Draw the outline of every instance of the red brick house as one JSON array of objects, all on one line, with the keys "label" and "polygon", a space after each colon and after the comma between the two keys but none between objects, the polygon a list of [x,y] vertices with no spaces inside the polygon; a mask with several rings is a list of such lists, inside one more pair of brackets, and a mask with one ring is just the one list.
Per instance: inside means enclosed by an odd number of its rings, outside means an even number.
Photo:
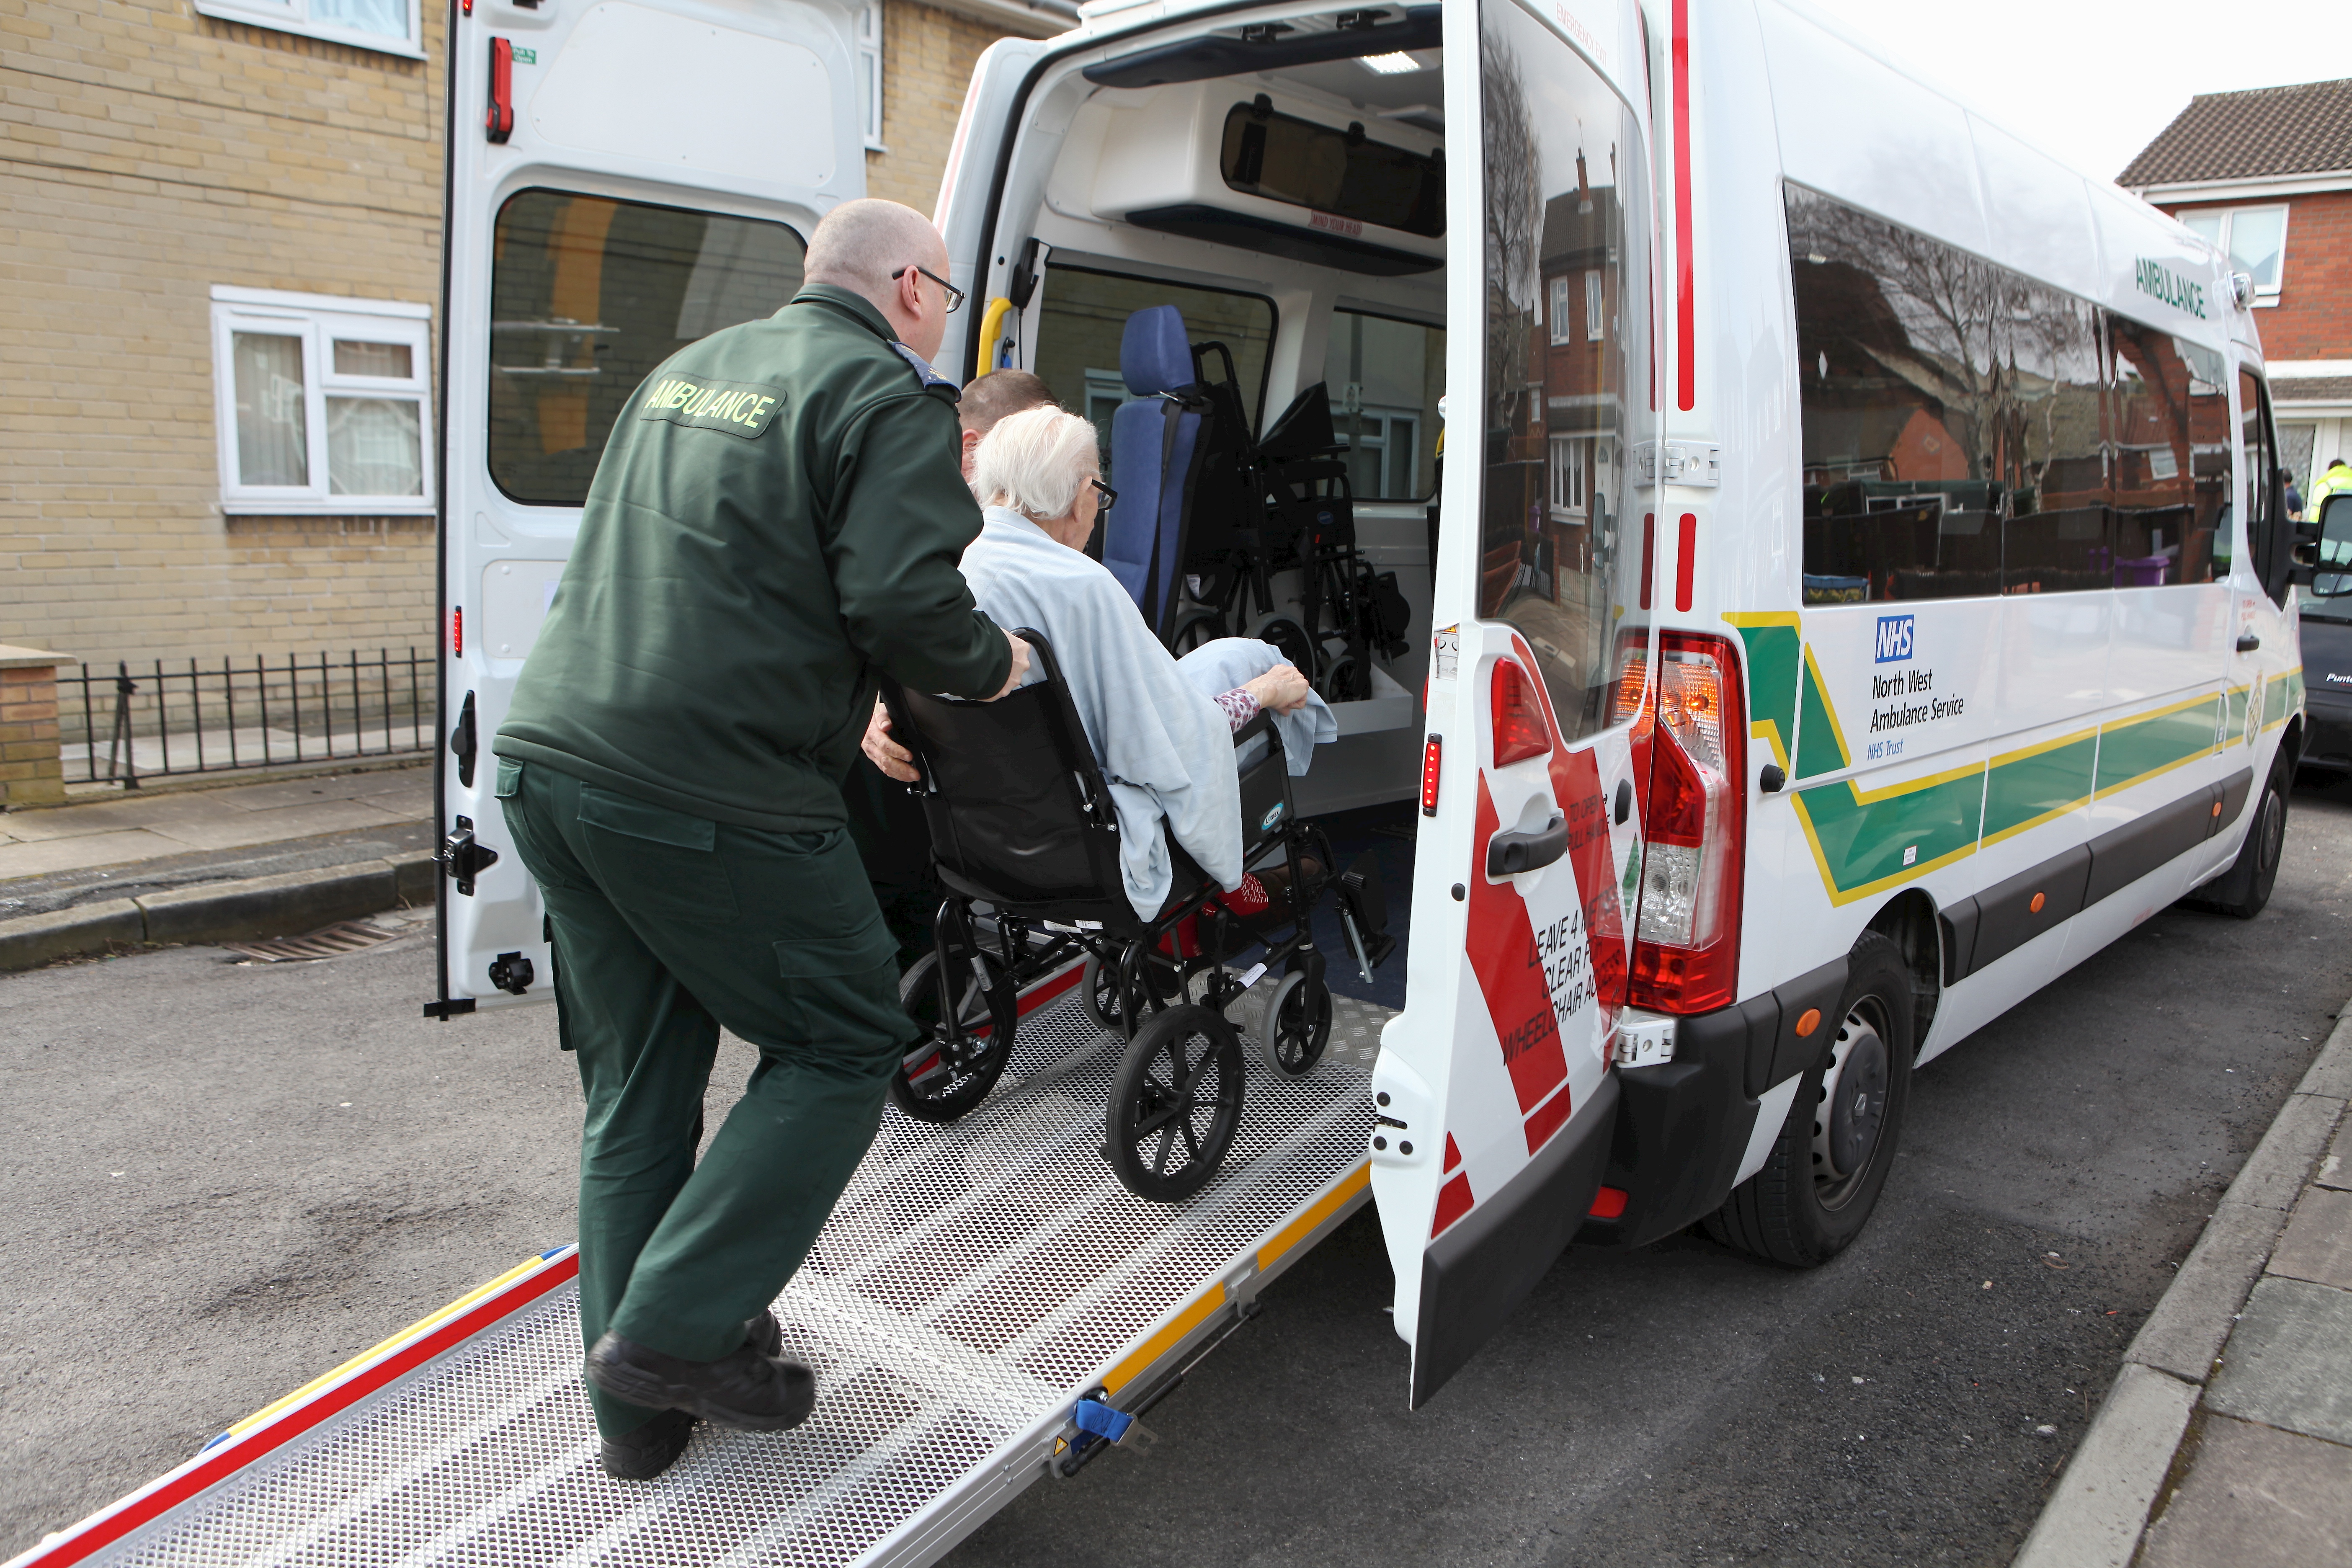
[{"label": "red brick house", "polygon": [[2134,159],[2116,182],[2223,244],[2255,281],[2259,325],[2272,383],[2283,455],[2300,487],[2336,456],[2352,462],[2352,79],[2199,96]]}]

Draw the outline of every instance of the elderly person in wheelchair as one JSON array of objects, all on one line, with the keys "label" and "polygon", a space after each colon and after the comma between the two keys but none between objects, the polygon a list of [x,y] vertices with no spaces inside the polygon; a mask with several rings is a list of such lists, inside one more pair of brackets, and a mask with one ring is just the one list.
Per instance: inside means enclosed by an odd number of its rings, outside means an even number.
[{"label": "elderly person in wheelchair", "polygon": [[[1236,758],[1253,759],[1231,740],[1263,710],[1280,720],[1290,773],[1306,773],[1314,746],[1337,739],[1338,723],[1298,670],[1269,644],[1247,638],[1218,638],[1177,659],[1150,631],[1135,604],[1105,566],[1083,553],[1111,493],[1099,478],[1097,434],[1087,420],[1049,405],[1002,420],[981,444],[974,458],[973,488],[983,505],[983,531],[963,554],[961,568],[981,609],[1000,626],[1042,632],[1058,655],[1065,683],[1118,809],[1126,889],[1139,919],[1160,915],[1174,883],[1171,839],[1224,891],[1219,903],[1251,929],[1268,927],[1289,914],[1289,869],[1276,865],[1253,874],[1242,863]],[[864,749],[886,775],[913,784],[912,758],[889,737],[887,711],[878,702]],[[1299,868],[1311,881],[1324,870],[1311,856]],[[1045,678],[1034,668],[1025,685]]]},{"label": "elderly person in wheelchair", "polygon": [[[1238,1131],[1244,1075],[1240,1023],[1226,1015],[1247,994],[1258,1008],[1251,1027],[1264,1062],[1276,1074],[1303,1075],[1318,1065],[1333,1009],[1311,929],[1331,855],[1320,830],[1296,818],[1289,784],[1339,726],[1299,673],[1266,643],[1226,638],[1177,659],[1154,637],[1119,582],[1084,552],[1103,495],[1093,426],[1055,407],[1009,416],[978,447],[974,482],[985,524],[961,562],[977,602],[993,620],[1034,643],[1033,679],[994,704],[967,703],[886,686],[866,735],[867,756],[922,796],[942,889],[932,952],[907,972],[901,994],[921,1034],[890,1085],[892,1102],[915,1119],[949,1122],[980,1105],[1012,1058],[1022,990],[1085,960],[1080,1001],[1097,1024],[1127,1043],[1109,1089],[1104,1155],[1130,1192],[1163,1203],[1187,1197],[1212,1179]],[[1391,948],[1370,856],[1337,880],[1345,942],[1366,973]],[[1225,962],[1261,943],[1260,963],[1236,975]]]}]

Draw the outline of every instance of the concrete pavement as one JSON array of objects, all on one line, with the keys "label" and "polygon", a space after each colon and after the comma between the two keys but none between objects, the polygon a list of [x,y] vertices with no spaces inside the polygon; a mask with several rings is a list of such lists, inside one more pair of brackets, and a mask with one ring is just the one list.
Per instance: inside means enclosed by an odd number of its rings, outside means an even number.
[{"label": "concrete pavement", "polygon": [[413,765],[209,788],[124,790],[78,797],[63,805],[0,813],[0,883],[114,869],[142,861],[240,850],[336,833],[391,827],[430,818],[433,779],[427,768]]},{"label": "concrete pavement", "polygon": [[2327,1044],[2218,1206],[2196,1248],[2126,1353],[2124,1368],[2015,1564],[2019,1568],[2287,1568],[2352,1562],[2352,1021],[2340,1018]]}]

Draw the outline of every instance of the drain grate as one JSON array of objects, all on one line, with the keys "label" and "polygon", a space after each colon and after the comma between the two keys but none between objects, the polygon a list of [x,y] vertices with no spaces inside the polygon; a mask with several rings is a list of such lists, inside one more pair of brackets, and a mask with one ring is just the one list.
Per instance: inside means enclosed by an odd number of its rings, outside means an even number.
[{"label": "drain grate", "polygon": [[360,952],[391,942],[406,933],[360,921],[345,921],[300,935],[246,942],[225,942],[218,945],[250,961],[271,963],[322,960]]}]

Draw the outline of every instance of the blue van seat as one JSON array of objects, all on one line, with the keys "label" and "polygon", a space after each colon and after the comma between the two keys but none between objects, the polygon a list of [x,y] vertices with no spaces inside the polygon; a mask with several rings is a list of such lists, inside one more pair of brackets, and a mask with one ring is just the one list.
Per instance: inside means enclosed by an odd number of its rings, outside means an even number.
[{"label": "blue van seat", "polygon": [[1184,516],[1205,407],[1181,311],[1173,304],[1146,308],[1131,314],[1125,324],[1120,354],[1121,374],[1131,399],[1114,411],[1111,437],[1112,481],[1119,496],[1104,525],[1102,561],[1133,598],[1154,633],[1161,633],[1181,569]]}]

